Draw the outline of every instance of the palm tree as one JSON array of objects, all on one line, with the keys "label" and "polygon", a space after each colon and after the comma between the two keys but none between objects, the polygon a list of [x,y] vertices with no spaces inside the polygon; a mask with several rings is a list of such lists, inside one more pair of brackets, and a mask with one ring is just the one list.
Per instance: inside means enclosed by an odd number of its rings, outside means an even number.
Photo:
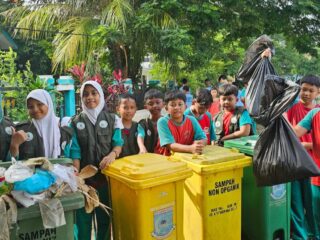
[{"label": "palm tree", "polygon": [[[27,3],[21,4],[2,13],[6,24],[14,28],[14,33],[25,39],[30,39],[51,38],[54,49],[52,60],[54,71],[63,71],[74,65],[94,57],[101,50],[108,50],[112,59],[113,67],[118,68],[123,68],[125,77],[129,73],[134,78],[140,66],[141,61],[147,51],[149,51],[155,38],[154,34],[150,30],[150,26],[138,25],[142,23],[141,18],[148,21],[161,29],[174,26],[175,22],[171,16],[165,12],[158,11],[147,13],[140,10],[145,1],[125,0],[46,0],[32,0]],[[92,58],[90,62],[95,62]]]}]

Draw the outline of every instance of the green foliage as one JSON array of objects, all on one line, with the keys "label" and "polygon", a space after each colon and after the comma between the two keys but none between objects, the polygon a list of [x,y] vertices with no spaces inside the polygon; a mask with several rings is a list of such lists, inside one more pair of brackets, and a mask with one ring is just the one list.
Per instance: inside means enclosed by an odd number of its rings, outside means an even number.
[{"label": "green foliage", "polygon": [[8,52],[0,51],[0,83],[1,87],[8,88],[14,88],[9,91],[4,91],[4,100],[9,99],[13,101],[15,106],[7,106],[6,108],[8,116],[15,121],[19,121],[26,120],[28,117],[26,106],[26,97],[29,92],[35,89],[41,88],[45,88],[45,84],[38,78],[35,77],[31,70],[30,62],[26,62],[25,68],[22,72],[17,70],[15,61],[17,57],[17,53],[10,49]]},{"label": "green foliage", "polygon": [[182,76],[188,76],[192,82],[191,86],[198,86],[207,77],[215,80],[219,74],[224,73],[233,76],[237,71],[243,59],[245,50],[254,39],[263,34],[276,35],[281,34],[281,39],[288,48],[284,49],[280,46],[278,56],[274,60],[279,66],[279,73],[287,74],[316,71],[320,59],[317,57],[320,39],[320,2],[316,0],[286,1],[268,0],[269,1],[249,0],[237,1],[233,0],[215,1],[176,0],[148,1],[116,0],[112,1],[94,0],[83,0],[79,1],[69,0],[54,1],[44,0],[30,0],[31,5],[20,5],[3,13],[5,23],[14,26],[28,28],[34,30],[41,29],[50,31],[34,31],[20,30],[14,32],[25,38],[53,38],[54,50],[52,54],[53,66],[56,71],[63,72],[73,65],[88,61],[88,72],[101,71],[102,75],[110,75],[110,69],[123,69],[124,74],[134,79],[139,78],[141,61],[147,53],[154,54],[159,65],[154,64],[155,68],[165,72],[155,73],[155,78],[163,79],[167,73],[167,79],[179,80]]}]

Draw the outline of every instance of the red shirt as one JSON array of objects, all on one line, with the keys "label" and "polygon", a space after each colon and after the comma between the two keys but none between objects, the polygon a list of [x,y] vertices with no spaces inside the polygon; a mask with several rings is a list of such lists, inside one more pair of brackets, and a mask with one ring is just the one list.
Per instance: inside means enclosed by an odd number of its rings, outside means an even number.
[{"label": "red shirt", "polygon": [[210,127],[210,120],[209,116],[205,113],[204,113],[201,119],[197,119],[200,125],[207,137],[207,144],[211,144]]},{"label": "red shirt", "polygon": [[[313,158],[318,167],[320,168],[320,112],[319,112],[313,117],[312,124],[312,133],[311,131],[313,143]],[[312,184],[319,186],[320,186],[320,177],[312,177],[312,181],[311,179]]]},{"label": "red shirt", "polygon": [[225,137],[227,135],[229,135],[229,128],[232,116],[233,116],[234,111],[230,112],[224,112],[223,117],[223,129]]},{"label": "red shirt", "polygon": [[[299,100],[299,102],[289,109],[287,113],[288,121],[294,126],[296,126],[307,114],[307,113],[313,109],[305,107]],[[312,135],[312,130],[311,132],[304,135],[305,136],[300,137],[300,141],[303,142],[309,142],[309,143],[313,142]],[[312,183],[316,185],[320,185],[320,177],[312,177],[311,180]],[[312,150],[308,150],[309,153],[312,157],[313,155]],[[319,166],[315,158],[313,158],[317,164]]]},{"label": "red shirt", "polygon": [[[177,125],[170,119],[168,122],[168,126],[171,133],[174,138],[175,142],[180,144],[187,145],[192,145],[194,141],[194,135],[195,135],[193,126],[191,120],[187,117],[182,125]],[[164,154],[162,155],[170,156],[171,154],[168,148],[164,147],[160,147],[162,148],[157,149],[157,153]]]},{"label": "red shirt", "polygon": [[218,113],[220,112],[220,102],[218,101],[214,102],[213,102],[210,107],[208,111],[209,111],[212,117],[213,117]]}]

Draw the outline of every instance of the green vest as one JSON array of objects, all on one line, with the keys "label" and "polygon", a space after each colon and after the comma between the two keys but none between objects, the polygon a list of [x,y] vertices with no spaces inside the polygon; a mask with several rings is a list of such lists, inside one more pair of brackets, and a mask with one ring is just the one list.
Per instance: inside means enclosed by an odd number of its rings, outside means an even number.
[{"label": "green vest", "polygon": [[[218,145],[223,146],[223,143],[221,142],[221,138],[224,137],[223,122],[223,111],[221,111],[214,117],[215,127],[215,132],[217,139]],[[246,108],[240,107],[236,107],[230,122],[229,129],[229,134],[231,134],[235,132],[240,130],[240,126],[239,122],[241,115],[245,109]],[[253,130],[251,125],[250,131],[250,135],[253,135]]]},{"label": "green vest", "polygon": [[42,138],[38,133],[36,128],[32,122],[28,121],[29,122],[24,122],[17,125],[16,127],[16,131],[22,130],[26,132],[27,136],[27,140],[19,146],[19,160],[24,160],[26,159],[45,156],[45,154],[43,142]]},{"label": "green vest", "polygon": [[129,135],[125,134],[123,130],[121,131],[122,133],[122,138],[124,142],[121,153],[119,157],[123,157],[131,155],[138,154],[139,152],[139,148],[137,142],[137,135],[138,123],[134,122],[132,122],[132,125],[129,131]]},{"label": "green vest", "polygon": [[64,156],[64,151],[66,147],[66,146],[70,144],[74,133],[74,129],[72,127],[64,126],[65,127],[60,127],[60,135],[61,133],[60,141],[61,153],[60,155],[64,157],[71,157],[69,156]]},{"label": "green vest", "polygon": [[153,153],[155,152],[155,148],[158,140],[158,132],[155,131],[154,126],[151,119],[149,118],[145,118],[147,119],[143,119],[138,123],[141,125],[145,132],[144,144],[148,152]]},{"label": "green vest", "polygon": [[109,154],[113,147],[112,144],[112,138],[114,131],[115,115],[102,111],[98,116],[95,126],[92,124],[86,114],[82,113],[76,116],[72,120],[72,125],[76,133],[81,152],[80,169],[90,164],[91,164],[99,168],[99,164],[102,159]]},{"label": "green vest", "polygon": [[[1,120],[0,125],[0,160],[5,161],[10,147],[12,132],[11,126],[14,126],[13,122],[9,119],[5,117]],[[0,103],[1,105],[1,101]]]}]

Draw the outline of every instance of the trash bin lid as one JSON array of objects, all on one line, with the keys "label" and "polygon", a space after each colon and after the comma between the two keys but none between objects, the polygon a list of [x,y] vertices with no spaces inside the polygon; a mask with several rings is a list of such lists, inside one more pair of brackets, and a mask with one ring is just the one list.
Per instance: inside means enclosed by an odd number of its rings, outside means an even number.
[{"label": "trash bin lid", "polygon": [[214,172],[223,171],[230,169],[240,168],[251,165],[251,158],[246,156],[242,153],[235,149],[229,149],[217,146],[206,146],[202,155],[199,155],[187,153],[175,153],[169,157],[172,159],[180,160],[188,163],[188,166],[192,168],[195,172],[206,174],[204,173],[210,173]]},{"label": "trash bin lid", "polygon": [[252,135],[254,136],[249,136],[236,139],[228,140],[224,142],[224,147],[229,148],[235,148],[239,150],[240,152],[253,156],[254,148],[259,136],[257,135]]},{"label": "trash bin lid", "polygon": [[101,172],[106,175],[126,183],[132,188],[144,188],[184,179],[191,176],[192,174],[191,170],[188,168],[186,163],[180,161],[170,160],[166,157],[162,155],[150,153],[145,154],[133,155],[121,158],[113,162],[109,167]]}]

